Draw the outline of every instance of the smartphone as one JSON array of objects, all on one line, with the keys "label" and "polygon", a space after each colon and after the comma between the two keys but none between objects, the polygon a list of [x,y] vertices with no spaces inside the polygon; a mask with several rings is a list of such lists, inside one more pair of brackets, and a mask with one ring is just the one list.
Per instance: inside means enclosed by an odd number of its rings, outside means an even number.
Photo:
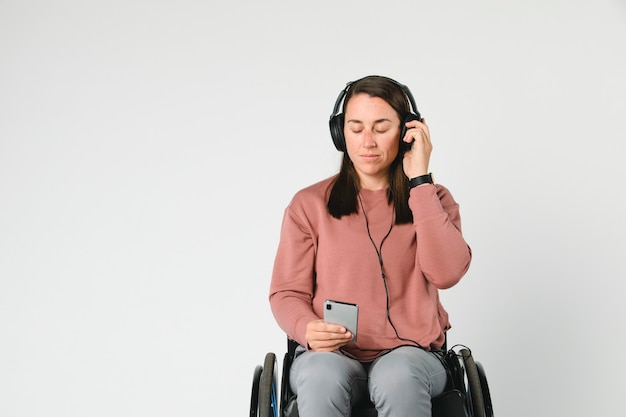
[{"label": "smartphone", "polygon": [[358,322],[358,305],[351,303],[343,302],[332,300],[325,300],[324,305],[324,321],[328,323],[336,324],[344,326],[347,330],[351,332],[353,336],[352,343],[356,342],[357,338]]}]

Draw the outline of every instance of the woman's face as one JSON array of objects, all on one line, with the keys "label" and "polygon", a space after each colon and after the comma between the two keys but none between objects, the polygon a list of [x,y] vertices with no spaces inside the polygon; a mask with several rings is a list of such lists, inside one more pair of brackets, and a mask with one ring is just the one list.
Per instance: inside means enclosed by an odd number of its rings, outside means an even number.
[{"label": "woman's face", "polygon": [[351,160],[360,179],[362,188],[371,189],[382,189],[388,186],[388,172],[390,166],[398,154],[399,149],[400,119],[395,110],[384,100],[378,97],[372,97],[364,93],[360,93],[350,98],[346,105],[345,113],[344,132],[348,156]]}]

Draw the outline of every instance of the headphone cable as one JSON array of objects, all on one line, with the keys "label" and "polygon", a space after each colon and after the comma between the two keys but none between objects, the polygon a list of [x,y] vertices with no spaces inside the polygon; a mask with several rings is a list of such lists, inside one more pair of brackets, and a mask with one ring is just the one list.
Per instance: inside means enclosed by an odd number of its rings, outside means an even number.
[{"label": "headphone cable", "polygon": [[371,234],[369,226],[369,222],[363,202],[359,192],[358,197],[359,201],[365,220],[367,233],[370,241],[375,249],[379,263],[386,296],[386,310],[388,321],[393,329],[398,339],[403,341],[410,342],[420,347],[419,343],[418,343],[413,340],[404,338],[399,335],[390,315],[390,306],[389,293],[383,264],[382,251],[382,246],[391,233],[395,219],[395,206],[393,207],[391,223],[388,231],[381,241],[379,248],[376,245]]}]

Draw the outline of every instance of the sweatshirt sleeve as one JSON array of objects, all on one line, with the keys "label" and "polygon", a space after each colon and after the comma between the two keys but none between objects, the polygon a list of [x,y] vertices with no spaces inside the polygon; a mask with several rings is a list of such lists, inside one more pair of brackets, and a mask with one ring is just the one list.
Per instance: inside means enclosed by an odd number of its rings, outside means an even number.
[{"label": "sweatshirt sleeve", "polygon": [[456,284],[468,270],[471,260],[471,250],[462,235],[459,206],[447,189],[440,185],[428,185],[414,188],[410,190],[409,205],[413,213],[417,242],[416,259],[427,280],[440,289],[448,288]]},{"label": "sweatshirt sleeve", "polygon": [[271,281],[269,298],[272,311],[280,327],[286,332],[287,336],[306,347],[305,335],[307,322],[318,319],[313,310],[312,303],[314,284],[314,268],[316,245],[316,240],[311,226],[305,219],[303,213],[298,213],[291,205],[285,211],[281,231],[279,244],[276,255]]}]

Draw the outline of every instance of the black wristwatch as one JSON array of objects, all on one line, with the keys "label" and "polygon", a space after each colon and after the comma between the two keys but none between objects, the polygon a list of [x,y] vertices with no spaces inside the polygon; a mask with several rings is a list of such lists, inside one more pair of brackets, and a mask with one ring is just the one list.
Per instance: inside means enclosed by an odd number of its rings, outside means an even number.
[{"label": "black wristwatch", "polygon": [[413,178],[409,180],[409,189],[416,187],[423,184],[428,183],[432,184],[434,183],[431,172],[427,174],[423,175]]}]

